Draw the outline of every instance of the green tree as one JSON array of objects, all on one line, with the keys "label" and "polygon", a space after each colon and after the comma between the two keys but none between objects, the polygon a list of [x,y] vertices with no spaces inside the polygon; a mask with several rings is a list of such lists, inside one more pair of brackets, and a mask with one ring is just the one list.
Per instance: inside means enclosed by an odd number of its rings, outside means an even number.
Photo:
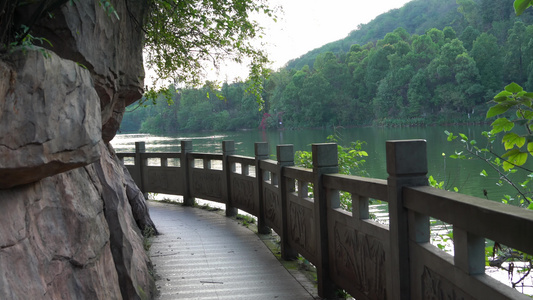
[{"label": "green tree", "polygon": [[456,34],[455,30],[451,27],[450,26],[446,26],[443,30],[444,37],[446,42],[449,42],[457,37]]},{"label": "green tree", "polygon": [[467,26],[461,34],[460,36],[460,40],[462,41],[464,46],[467,50],[471,50],[474,42],[480,34],[479,30],[478,30],[471,26]]},{"label": "green tree", "polygon": [[394,48],[391,44],[387,44],[382,47],[376,50],[369,53],[368,59],[368,63],[366,67],[365,72],[364,84],[366,88],[365,94],[360,96],[366,97],[370,99],[374,98],[375,94],[376,94],[379,81],[385,77],[389,69],[390,65],[388,58],[390,54],[394,53]]},{"label": "green tree", "polygon": [[411,47],[413,51],[408,55],[412,56],[411,60],[413,65],[417,69],[423,68],[427,66],[439,53],[439,49],[436,43],[434,43],[430,36],[425,34],[415,38],[412,43]]},{"label": "green tree", "polygon": [[[472,49],[470,53],[472,57],[475,61],[476,65],[479,70],[481,82],[485,88],[488,95],[494,95],[502,84],[502,79],[501,66],[503,62],[502,53],[495,37],[487,33],[483,33],[474,41]],[[486,98],[489,99],[490,96]]]},{"label": "green tree", "polygon": [[507,44],[505,48],[506,52],[504,60],[505,72],[507,76],[506,80],[516,82],[522,86],[527,80],[527,68],[531,59],[528,55],[528,48],[530,37],[527,35],[525,23],[517,21],[509,31],[509,34],[507,40]]},{"label": "green tree", "polygon": [[456,0],[457,4],[459,5],[458,9],[457,9],[459,13],[461,13],[467,22],[467,24],[477,28],[479,23],[480,23],[480,16],[478,10],[478,4],[473,0]]},{"label": "green tree", "polygon": [[426,116],[427,111],[426,110],[430,107],[427,105],[428,99],[432,99],[433,95],[428,86],[428,83],[426,69],[420,69],[413,77],[410,82],[407,94],[408,98],[408,104],[407,111],[408,117]]}]

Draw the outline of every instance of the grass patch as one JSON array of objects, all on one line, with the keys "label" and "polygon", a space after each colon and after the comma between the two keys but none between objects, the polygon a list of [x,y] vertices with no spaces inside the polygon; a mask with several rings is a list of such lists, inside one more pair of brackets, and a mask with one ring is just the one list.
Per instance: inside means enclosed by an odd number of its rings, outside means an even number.
[{"label": "grass patch", "polygon": [[199,208],[207,211],[214,212],[220,211],[223,209],[211,206],[207,203],[202,205],[195,203],[194,207],[197,208]]},{"label": "grass patch", "polygon": [[251,224],[255,224],[256,223],[256,219],[254,217],[246,215],[238,214],[236,214],[238,215],[234,218],[238,221],[244,226],[248,228]]}]

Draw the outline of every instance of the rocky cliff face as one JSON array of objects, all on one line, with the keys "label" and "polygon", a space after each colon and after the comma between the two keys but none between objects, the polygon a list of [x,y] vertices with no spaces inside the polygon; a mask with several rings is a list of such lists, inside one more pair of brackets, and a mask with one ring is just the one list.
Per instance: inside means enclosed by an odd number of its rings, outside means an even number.
[{"label": "rocky cliff face", "polygon": [[[54,18],[40,21],[34,29],[34,35],[48,38],[54,46],[49,49],[28,47],[16,50],[0,58],[0,299],[149,299],[153,297],[154,284],[149,271],[150,262],[143,248],[142,237],[139,227],[153,226],[146,210],[137,211],[134,219],[130,202],[136,207],[146,207],[108,142],[116,134],[125,106],[141,97],[143,78],[141,32],[136,23],[143,18],[145,0],[112,1],[121,20],[108,16],[95,0],[78,0],[74,5],[66,4],[54,12]],[[22,21],[28,12],[20,11],[18,15]]]}]

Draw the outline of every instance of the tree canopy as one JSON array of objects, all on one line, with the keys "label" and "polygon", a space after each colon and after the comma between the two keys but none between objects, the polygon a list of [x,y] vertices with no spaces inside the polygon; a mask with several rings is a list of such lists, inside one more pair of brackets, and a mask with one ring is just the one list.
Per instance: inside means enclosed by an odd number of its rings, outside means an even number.
[{"label": "tree canopy", "polygon": [[182,85],[198,86],[202,83],[206,62],[218,67],[222,61],[230,60],[242,64],[246,57],[250,59],[251,79],[256,85],[251,84],[251,92],[259,93],[261,78],[267,73],[266,65],[268,61],[267,55],[254,40],[263,36],[263,29],[253,17],[259,15],[265,15],[275,19],[275,11],[263,0],[224,0],[147,0],[150,4],[149,13],[144,26],[146,35],[145,44],[147,54],[147,63],[154,68],[158,78],[165,80],[171,80]]}]

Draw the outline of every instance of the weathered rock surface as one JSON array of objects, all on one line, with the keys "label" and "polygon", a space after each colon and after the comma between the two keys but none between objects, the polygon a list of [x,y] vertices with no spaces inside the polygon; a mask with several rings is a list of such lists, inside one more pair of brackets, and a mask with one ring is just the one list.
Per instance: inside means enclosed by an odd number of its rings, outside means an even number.
[{"label": "weathered rock surface", "polygon": [[[11,57],[0,57],[0,299],[149,299],[153,297],[154,284],[150,274],[150,262],[144,251],[142,237],[136,219],[148,225],[152,224],[145,205],[143,197],[137,197],[127,181],[121,164],[107,142],[116,134],[125,106],[141,97],[143,78],[141,32],[136,22],[142,19],[145,0],[111,1],[121,20],[108,16],[95,0],[81,0],[63,6],[54,13],[55,18],[44,20],[35,27],[34,35],[49,39],[54,45],[48,52],[48,59],[38,50],[26,49],[26,53],[18,52]],[[22,24],[31,12],[18,11],[17,20]],[[130,202],[136,206],[134,219]]]},{"label": "weathered rock surface", "polygon": [[100,149],[97,145],[101,139],[101,125],[99,101],[89,72],[71,61],[63,60],[52,52],[46,51],[46,58],[40,50],[17,50],[10,58],[11,65],[0,63],[0,122],[0,188],[7,188],[37,181],[43,178],[95,162],[100,156]]},{"label": "weathered rock surface", "polygon": [[63,5],[54,15],[53,19],[45,18],[34,29],[36,36],[47,38],[54,46],[49,48],[57,53],[61,57],[72,60],[84,65],[91,72],[97,93],[100,97],[103,140],[108,143],[115,135],[121,122],[125,107],[141,98],[143,90],[144,78],[144,68],[142,62],[142,46],[143,32],[139,25],[143,23],[143,18],[147,8],[147,0],[110,1],[119,16],[118,20],[113,14],[108,15],[98,2],[93,0],[81,0],[72,5]]},{"label": "weathered rock surface", "polygon": [[7,190],[0,190],[0,258],[0,299],[122,299],[109,238],[110,234],[104,214],[104,203],[99,192],[93,184],[90,172],[82,167],[78,169],[43,179],[39,182]]},{"label": "weathered rock surface", "polygon": [[[122,165],[112,150],[101,139],[99,102],[88,72],[71,61],[64,60],[50,52],[45,58],[39,50],[28,50],[24,53],[18,52],[13,57],[11,67],[2,62],[3,70],[10,76],[0,84],[1,105],[0,118],[0,176],[1,180],[0,201],[0,299],[148,299],[152,297],[154,284],[149,271],[150,263],[143,248],[142,236],[133,216],[126,189],[127,184]],[[150,219],[145,210],[145,218]]]}]

